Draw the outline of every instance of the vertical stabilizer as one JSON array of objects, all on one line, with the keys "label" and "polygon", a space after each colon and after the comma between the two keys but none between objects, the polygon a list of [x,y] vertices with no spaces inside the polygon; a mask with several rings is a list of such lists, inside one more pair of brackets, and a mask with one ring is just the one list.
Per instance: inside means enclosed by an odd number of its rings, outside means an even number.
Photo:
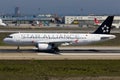
[{"label": "vertical stabilizer", "polygon": [[98,28],[94,33],[95,34],[110,34],[112,24],[114,16],[108,16],[106,19]]}]

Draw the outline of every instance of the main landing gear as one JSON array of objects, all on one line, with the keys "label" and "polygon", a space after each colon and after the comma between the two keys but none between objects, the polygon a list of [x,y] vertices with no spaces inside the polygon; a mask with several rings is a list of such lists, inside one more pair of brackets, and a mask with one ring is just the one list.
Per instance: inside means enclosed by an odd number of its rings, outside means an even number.
[{"label": "main landing gear", "polygon": [[58,47],[54,47],[56,48],[53,48],[53,52],[56,54],[59,54],[60,52],[60,51]]},{"label": "main landing gear", "polygon": [[17,46],[17,50],[19,53],[20,49],[20,46]]},{"label": "main landing gear", "polygon": [[17,50],[20,50],[20,48],[21,47],[17,46]]}]

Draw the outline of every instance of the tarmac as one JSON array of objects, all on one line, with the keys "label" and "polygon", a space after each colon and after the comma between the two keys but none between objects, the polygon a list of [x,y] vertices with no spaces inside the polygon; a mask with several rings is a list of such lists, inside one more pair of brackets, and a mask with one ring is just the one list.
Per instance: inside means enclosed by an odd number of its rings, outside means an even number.
[{"label": "tarmac", "polygon": [[[63,33],[61,32],[66,33],[91,33],[95,31],[91,30],[38,30],[40,29],[36,30],[24,30],[18,29],[20,30],[8,30],[10,31],[6,30],[0,30],[0,33],[12,33],[23,32],[27,33],[31,32],[36,33]],[[111,33],[120,33],[120,29],[116,30],[111,31]]]},{"label": "tarmac", "polygon": [[19,49],[18,51],[16,46],[1,46],[0,49],[0,60],[109,60],[113,59],[111,60],[116,60],[120,59],[120,47],[106,47],[108,46],[104,47],[89,47],[91,46],[86,47],[74,46],[60,47],[60,52],[59,54],[55,54],[49,51],[38,51],[36,48],[32,47],[20,47],[20,51]]}]

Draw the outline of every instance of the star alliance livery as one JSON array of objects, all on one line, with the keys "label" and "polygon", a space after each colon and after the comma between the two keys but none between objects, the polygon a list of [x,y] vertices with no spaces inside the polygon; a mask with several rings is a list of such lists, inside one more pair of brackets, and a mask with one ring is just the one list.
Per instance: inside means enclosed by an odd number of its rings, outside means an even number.
[{"label": "star alliance livery", "polygon": [[[96,19],[98,18],[94,18],[94,25],[100,26],[101,24],[99,20]],[[119,28],[120,28],[120,22],[118,23],[112,23],[112,27]]]},{"label": "star alliance livery", "polygon": [[38,50],[51,50],[55,53],[59,53],[59,48],[57,48],[61,45],[69,45],[74,44],[81,45],[88,44],[96,42],[104,41],[108,40],[113,39],[117,36],[113,35],[110,34],[111,28],[111,27],[113,20],[114,16],[108,16],[106,20],[100,25],[96,31],[90,34],[76,33],[17,33],[11,34],[5,38],[4,37],[4,42],[8,44],[14,45],[18,46],[19,49],[19,46],[23,46],[27,45],[29,46],[33,45],[31,46],[36,46]]}]

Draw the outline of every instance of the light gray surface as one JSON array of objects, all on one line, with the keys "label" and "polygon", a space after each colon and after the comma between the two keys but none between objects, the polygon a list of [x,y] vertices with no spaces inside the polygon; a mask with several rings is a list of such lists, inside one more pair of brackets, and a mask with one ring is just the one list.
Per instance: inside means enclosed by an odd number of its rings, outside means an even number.
[{"label": "light gray surface", "polygon": [[5,46],[1,47],[0,48],[0,59],[3,60],[1,59],[6,60],[33,60],[31,59],[38,60],[80,60],[84,59],[82,60],[93,59],[120,59],[120,47],[60,47],[61,52],[59,53],[61,54],[55,54],[47,52],[43,52],[45,51],[38,52],[35,48],[34,50],[33,47],[21,47],[21,50],[17,51],[19,50],[16,50],[16,47],[12,47],[8,46],[4,47]]},{"label": "light gray surface", "polygon": [[[39,32],[44,33],[50,33],[48,32],[52,33],[50,32],[54,33],[67,32],[75,33],[73,32],[78,33],[91,33],[95,31],[89,30],[8,30],[10,31],[6,30],[0,30],[1,33],[5,33],[4,32],[8,33],[12,32],[10,33],[21,32],[34,32],[41,33]],[[111,31],[111,33],[120,33],[120,30],[113,30],[115,31]]]}]

